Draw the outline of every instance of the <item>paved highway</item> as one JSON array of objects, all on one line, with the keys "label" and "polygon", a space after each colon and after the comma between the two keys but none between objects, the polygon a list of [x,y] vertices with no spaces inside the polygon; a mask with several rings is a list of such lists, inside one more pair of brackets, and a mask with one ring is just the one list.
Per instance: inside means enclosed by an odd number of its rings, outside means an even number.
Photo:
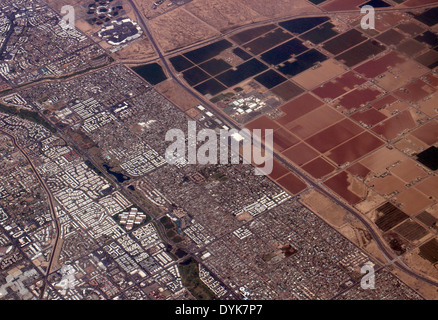
[{"label": "paved highway", "polygon": [[55,254],[58,248],[60,237],[60,225],[56,213],[53,196],[45,182],[39,174],[30,158],[17,142],[16,137],[10,133],[1,129],[0,128],[0,132],[10,137],[14,145],[23,155],[31,166],[32,170],[43,188],[48,198],[49,202],[49,206],[53,221],[55,225],[55,229],[56,233],[55,236],[55,240],[50,257],[47,268],[46,274],[44,280],[43,286],[41,290],[40,296],[41,300],[44,296],[44,295],[47,284],[47,278],[50,273],[53,264],[55,260]]},{"label": "paved highway", "polygon": [[[388,261],[392,261],[392,264],[396,266],[405,273],[417,279],[425,282],[434,286],[438,286],[438,282],[430,278],[417,273],[413,271],[402,262],[398,261],[396,256],[372,225],[366,220],[362,214],[350,206],[341,201],[312,179],[302,172],[293,166],[287,161],[274,152],[274,157],[291,171],[302,179],[315,189],[333,201],[338,205],[358,219],[365,227],[371,235],[382,252]],[[224,115],[219,110],[203,97],[196,93],[178,78],[164,56],[160,47],[148,27],[142,15],[138,10],[133,0],[128,0],[136,14],[140,25],[143,30],[148,37],[155,49],[168,75],[175,80],[177,84],[181,86],[184,90],[194,97],[205,107],[211,112],[215,114],[219,119],[232,128],[240,129],[239,125]],[[423,8],[435,7],[436,4],[406,9],[382,9],[378,11],[409,11],[414,9]],[[322,15],[327,14],[337,14],[334,12],[322,12],[317,14],[306,14],[294,17],[290,17],[287,19]],[[344,11],[340,13],[356,13],[359,11]],[[263,24],[270,22],[266,21]]]}]

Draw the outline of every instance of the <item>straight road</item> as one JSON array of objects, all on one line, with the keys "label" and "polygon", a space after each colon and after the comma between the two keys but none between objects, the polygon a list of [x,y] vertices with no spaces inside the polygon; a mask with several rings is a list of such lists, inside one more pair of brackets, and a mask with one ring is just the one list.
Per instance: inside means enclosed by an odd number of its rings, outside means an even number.
[{"label": "straight road", "polygon": [[49,206],[53,221],[55,225],[55,238],[50,257],[48,264],[46,273],[40,295],[41,300],[44,296],[45,291],[47,284],[47,278],[50,273],[52,267],[55,260],[55,254],[58,248],[60,237],[60,225],[56,213],[53,196],[45,182],[40,175],[37,170],[29,156],[26,153],[17,142],[16,137],[12,134],[0,128],[0,132],[4,134],[9,137],[12,141],[14,145],[23,155],[26,159],[30,165],[32,170],[43,188],[48,198],[49,202]]},{"label": "straight road", "polygon": [[[315,189],[333,201],[338,205],[358,219],[365,227],[371,235],[382,252],[388,261],[390,261],[401,270],[412,277],[438,287],[438,282],[413,271],[402,262],[400,262],[395,254],[381,237],[378,231],[364,218],[362,214],[340,200],[312,179],[285,160],[277,154],[273,153],[275,158],[288,168],[291,171],[302,179]],[[187,92],[198,100],[205,107],[227,125],[235,129],[240,129],[240,126],[217,110],[218,109],[203,97],[196,93],[178,78],[164,56],[160,47],[148,27],[142,15],[138,10],[133,0],[128,0],[137,16],[139,24],[153,45],[166,71],[171,78]],[[380,12],[393,11],[408,11],[421,8],[425,8],[436,7],[436,4],[432,4],[408,9],[385,9],[375,10]],[[297,18],[328,14],[336,14],[336,12],[323,12],[316,14],[305,14],[291,18]],[[358,9],[353,11],[343,11],[339,13],[358,13]],[[262,146],[266,147],[262,142]]]}]

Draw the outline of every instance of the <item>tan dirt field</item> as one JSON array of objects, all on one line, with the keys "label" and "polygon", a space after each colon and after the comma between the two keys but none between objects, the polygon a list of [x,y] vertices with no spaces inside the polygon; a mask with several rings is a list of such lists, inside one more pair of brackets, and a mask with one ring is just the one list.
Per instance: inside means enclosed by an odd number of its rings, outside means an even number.
[{"label": "tan dirt field", "polygon": [[426,299],[432,300],[436,300],[438,297],[437,291],[436,287],[429,284],[421,280],[418,280],[408,275],[404,272],[397,270],[399,269],[395,269],[391,271],[391,272],[409,286],[416,291]]},{"label": "tan dirt field", "polygon": [[385,73],[383,78],[377,78],[376,82],[387,91],[392,91],[400,87],[410,80],[418,77],[427,73],[429,69],[412,60],[408,60],[389,71]]},{"label": "tan dirt field", "polygon": [[155,85],[155,89],[162,94],[173,103],[179,107],[182,111],[186,111],[198,105],[199,101],[187,92],[172,79],[167,79],[169,80],[164,81],[156,86]]},{"label": "tan dirt field", "polygon": [[149,25],[155,37],[164,51],[170,51],[179,48],[213,37],[220,35],[216,30],[182,8],[178,8],[165,14],[151,20],[150,20]]},{"label": "tan dirt field", "polygon": [[266,0],[241,0],[240,2],[244,3],[244,4],[268,19],[284,17],[295,16],[299,15],[303,13],[317,13],[322,10],[315,6],[304,0],[270,0],[268,6]]},{"label": "tan dirt field", "polygon": [[431,176],[415,185],[416,188],[421,191],[425,194],[432,197],[436,200],[438,200],[438,176]]},{"label": "tan dirt field", "polygon": [[184,6],[185,9],[193,14],[203,21],[220,31],[223,31],[234,27],[264,20],[263,17],[249,7],[242,3],[230,0],[194,0]]},{"label": "tan dirt field", "polygon": [[144,37],[138,40],[133,42],[127,46],[116,52],[112,54],[113,58],[122,62],[126,61],[130,61],[130,62],[134,61],[140,63],[144,61],[152,59],[157,56],[154,49],[152,45],[148,39]]},{"label": "tan dirt field", "polygon": [[397,195],[395,198],[396,201],[401,204],[401,208],[406,214],[411,215],[415,215],[431,205],[434,202],[424,194],[420,192],[414,188],[411,188]]},{"label": "tan dirt field", "polygon": [[394,144],[397,148],[410,155],[414,154],[415,153],[419,153],[424,150],[428,148],[428,146],[423,142],[410,134],[408,134]]},{"label": "tan dirt field", "polygon": [[435,117],[438,116],[438,91],[430,96],[425,100],[419,102],[419,109],[424,113],[431,117]]},{"label": "tan dirt field", "polygon": [[333,78],[338,76],[346,71],[344,66],[332,59],[324,61],[318,68],[313,70],[312,68],[307,70],[292,78],[295,82],[299,84],[306,89],[310,90]]},{"label": "tan dirt field", "polygon": [[374,240],[370,240],[364,237],[365,232],[362,224],[344,210],[329,199],[313,189],[302,194],[300,201],[302,203],[329,224],[340,232],[344,236],[358,246],[366,251],[376,259],[383,263],[386,261],[384,257],[376,245]]},{"label": "tan dirt field", "polygon": [[418,179],[426,177],[428,173],[422,166],[418,164],[412,159],[406,157],[406,158],[402,160],[402,162],[390,170],[391,173],[396,176],[403,180],[404,182],[409,183]]},{"label": "tan dirt field", "polygon": [[318,214],[322,218],[335,228],[339,228],[348,223],[347,216],[348,218],[348,213],[329,199],[320,193],[314,190],[310,190],[301,195],[300,201],[311,210]]},{"label": "tan dirt field", "polygon": [[385,173],[389,167],[400,161],[400,159],[404,157],[407,159],[407,157],[397,150],[393,149],[391,150],[387,148],[381,148],[376,151],[372,153],[360,162],[363,165],[372,171],[375,175],[379,175]]},{"label": "tan dirt field", "polygon": [[366,213],[370,211],[384,203],[386,201],[385,198],[380,195],[376,192],[371,189],[369,189],[366,198],[362,201],[355,205],[356,209],[362,212],[362,213]]},{"label": "tan dirt field", "polygon": [[372,179],[369,183],[370,186],[374,186],[374,190],[380,194],[383,195],[390,195],[395,192],[399,192],[398,193],[402,192],[406,189],[405,184],[403,181],[396,177],[391,175],[388,175],[384,177],[379,177]]}]

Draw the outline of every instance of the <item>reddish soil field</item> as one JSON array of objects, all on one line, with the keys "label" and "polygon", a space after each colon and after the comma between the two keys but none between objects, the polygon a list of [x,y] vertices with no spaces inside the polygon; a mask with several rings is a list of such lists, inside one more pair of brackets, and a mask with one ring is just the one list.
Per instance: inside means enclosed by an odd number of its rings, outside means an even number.
[{"label": "reddish soil field", "polygon": [[369,126],[373,126],[382,121],[388,118],[386,116],[380,112],[373,108],[369,109],[364,111],[358,111],[349,117],[356,121],[364,123],[364,124]]},{"label": "reddish soil field", "polygon": [[425,76],[426,80],[426,82],[434,87],[438,87],[438,77],[435,75],[431,73]]},{"label": "reddish soil field", "polygon": [[290,171],[277,160],[275,158],[273,161],[273,170],[271,174],[268,176],[272,179],[275,180],[281,177],[289,172]]},{"label": "reddish soil field", "polygon": [[288,131],[282,128],[281,128],[274,131],[274,138],[273,136],[274,147],[276,151],[281,152],[300,142],[300,139],[299,139]]},{"label": "reddish soil field", "polygon": [[376,14],[377,20],[376,18],[375,24],[376,30],[382,32],[396,25],[402,20],[403,20],[403,16],[399,15],[396,13],[387,12],[383,13],[379,12]]},{"label": "reddish soil field", "polygon": [[388,119],[372,128],[373,131],[378,134],[383,136],[386,140],[391,140],[397,137],[398,135],[406,130],[416,128],[416,123],[411,114],[409,110],[405,110],[396,115],[389,119]]},{"label": "reddish soil field", "polygon": [[307,172],[313,176],[314,178],[319,179],[327,175],[335,170],[336,168],[325,160],[323,158],[319,157],[303,166],[302,168]]},{"label": "reddish soil field", "polygon": [[306,189],[307,185],[300,179],[293,174],[291,173],[290,173],[275,181],[287,190],[294,195],[297,194],[305,189]]},{"label": "reddish soil field", "polygon": [[416,102],[425,98],[436,91],[436,89],[425,82],[423,80],[417,79],[411,83],[406,86],[405,85],[405,90],[397,90],[394,94],[401,99],[407,100],[412,102]]},{"label": "reddish soil field", "polygon": [[353,205],[361,201],[362,199],[357,195],[349,190],[347,189],[350,185],[349,178],[349,174],[344,171],[324,182],[325,186],[326,185],[349,203]]},{"label": "reddish soil field", "polygon": [[366,167],[360,163],[357,163],[347,169],[348,172],[355,176],[358,176],[364,179],[366,178],[366,177],[371,171]]},{"label": "reddish soil field", "polygon": [[378,59],[369,61],[354,69],[358,72],[370,79],[374,78],[379,75],[387,71],[388,69],[406,61],[405,59],[400,56],[396,53],[392,51],[388,54]]},{"label": "reddish soil field", "polygon": [[347,0],[349,1],[341,0],[334,0],[326,4],[321,6],[322,9],[326,11],[332,11],[351,10],[358,9],[358,6],[367,1],[359,0]]},{"label": "reddish soil field", "polygon": [[348,110],[357,109],[369,102],[376,99],[381,93],[380,91],[368,88],[364,89],[356,89],[350,92],[341,98],[339,102],[342,106]]},{"label": "reddish soil field", "polygon": [[313,90],[312,92],[324,99],[327,98],[334,99],[338,97],[348,91],[352,89],[357,85],[361,85],[367,81],[365,79],[361,79],[356,76],[354,72],[351,71],[325,84],[320,87]]},{"label": "reddish soil field", "polygon": [[338,165],[342,165],[348,162],[352,162],[376,149],[384,144],[384,142],[375,137],[371,133],[365,132],[361,134],[332,150],[329,153],[328,157]]},{"label": "reddish soil field", "polygon": [[314,135],[306,140],[307,143],[320,152],[324,153],[333,148],[339,145],[349,139],[355,136],[363,131],[363,129],[352,121],[348,119],[344,119],[338,123]]},{"label": "reddish soil field", "polygon": [[307,93],[283,105],[279,109],[285,113],[286,115],[281,118],[277,119],[276,121],[281,124],[286,124],[300,117],[317,108],[324,103],[312,95]]},{"label": "reddish soil field", "polygon": [[288,149],[282,153],[283,155],[296,164],[300,166],[304,164],[317,157],[318,153],[305,144],[301,143],[297,145]]},{"label": "reddish soil field", "polygon": [[378,109],[378,110],[383,109],[387,106],[397,101],[397,100],[398,99],[391,95],[388,95],[384,97],[375,102],[371,105],[373,108]]},{"label": "reddish soil field", "polygon": [[280,128],[280,126],[274,121],[268,117],[264,115],[246,124],[245,127],[251,130],[256,129],[275,129],[273,130]]},{"label": "reddish soil field", "polygon": [[285,127],[290,131],[299,137],[305,139],[316,133],[337,122],[343,119],[345,117],[337,111],[332,108],[325,105],[321,107],[286,125]]},{"label": "reddish soil field", "polygon": [[419,139],[425,143],[429,145],[432,145],[438,142],[438,122],[436,121],[431,121],[422,126],[411,133],[411,134]]}]

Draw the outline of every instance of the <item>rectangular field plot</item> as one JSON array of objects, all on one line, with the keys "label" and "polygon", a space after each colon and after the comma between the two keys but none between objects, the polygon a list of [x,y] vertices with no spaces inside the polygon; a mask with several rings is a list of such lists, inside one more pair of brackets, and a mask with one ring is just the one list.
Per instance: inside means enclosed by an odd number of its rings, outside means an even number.
[{"label": "rectangular field plot", "polygon": [[324,43],[323,48],[329,52],[335,55],[340,53],[366,40],[367,39],[363,34],[353,28],[352,30],[346,32]]},{"label": "rectangular field plot", "polygon": [[374,78],[379,75],[387,71],[391,68],[406,61],[407,60],[400,56],[395,52],[391,51],[391,52],[378,59],[369,61],[361,65],[354,70],[358,72],[370,79]]},{"label": "rectangular field plot", "polygon": [[248,43],[244,46],[247,50],[256,55],[268,50],[277,45],[293,37],[292,35],[286,32],[282,28],[278,28]]},{"label": "rectangular field plot", "polygon": [[362,123],[368,126],[373,126],[377,124],[386,119],[387,119],[387,116],[373,108],[369,108],[371,109],[357,111],[357,112],[350,116],[350,118],[360,123]]},{"label": "rectangular field plot", "polygon": [[321,130],[339,121],[344,118],[341,114],[332,108],[325,105],[307,113],[301,117],[293,121],[286,123],[285,126],[291,132],[303,139],[305,139],[311,136]]},{"label": "rectangular field plot", "polygon": [[213,96],[216,95],[226,89],[226,87],[224,86],[215,79],[209,79],[194,88],[202,94],[205,95],[209,94]]},{"label": "rectangular field plot", "polygon": [[242,49],[238,47],[232,50],[233,54],[234,54],[240,58],[245,61],[246,61],[253,57],[252,56]]},{"label": "rectangular field plot", "polygon": [[203,63],[202,64],[198,66],[211,75],[214,76],[218,74],[231,68],[231,65],[221,59],[212,59],[208,61]]},{"label": "rectangular field plot", "polygon": [[350,92],[343,96],[339,100],[339,104],[345,109],[349,111],[358,109],[366,104],[371,101],[375,100],[382,93],[376,89],[370,88],[366,88],[364,89],[356,89]]},{"label": "rectangular field plot", "polygon": [[307,186],[303,181],[293,174],[289,173],[277,180],[276,182],[292,194],[295,195],[304,190]]},{"label": "rectangular field plot", "polygon": [[276,28],[276,26],[272,24],[271,24],[263,26],[254,28],[240,32],[230,37],[230,39],[234,41],[240,45],[250,41],[270,31],[275,28]]},{"label": "rectangular field plot", "polygon": [[268,69],[268,67],[256,59],[252,59],[246,62],[245,62],[237,67],[236,70],[229,70],[223,73],[215,78],[228,87],[231,87],[239,83]]},{"label": "rectangular field plot", "polygon": [[431,46],[432,47],[438,46],[438,35],[435,33],[430,32],[432,31],[426,31],[426,32],[421,35],[420,35],[415,38],[416,40],[427,44]]},{"label": "rectangular field plot", "polygon": [[437,7],[430,9],[422,13],[417,15],[413,14],[414,18],[428,26],[433,26],[438,23],[438,7]]},{"label": "rectangular field plot", "polygon": [[437,239],[433,239],[421,246],[420,245],[420,250],[419,255],[432,263],[434,263],[438,262],[438,243]]},{"label": "rectangular field plot", "polygon": [[393,29],[391,29],[389,30],[384,32],[377,36],[376,35],[376,39],[380,41],[386,45],[394,45],[399,44],[403,39],[404,41],[405,36],[401,33]]},{"label": "rectangular field plot", "polygon": [[312,18],[304,18],[294,19],[278,23],[282,26],[282,27],[291,32],[296,34],[300,34],[305,32],[329,20],[329,18],[327,17],[314,17]]},{"label": "rectangular field plot", "polygon": [[374,40],[369,40],[339,55],[334,58],[340,61],[344,61],[344,64],[349,67],[352,67],[364,61],[374,55],[377,55],[385,50],[385,46]]},{"label": "rectangular field plot", "polygon": [[315,44],[319,44],[327,40],[332,38],[338,34],[333,28],[335,27],[332,23],[328,22],[324,24],[317,27],[316,28],[301,35],[300,38],[310,41]]},{"label": "rectangular field plot", "polygon": [[232,45],[229,41],[225,40],[221,40],[219,41],[211,44],[198,49],[193,50],[186,53],[183,55],[191,61],[197,64],[201,63],[212,58],[216,56],[223,51],[231,47]]},{"label": "rectangular field plot", "polygon": [[323,83],[345,72],[344,66],[332,58],[321,63],[317,68],[313,68],[309,69],[294,77],[293,81],[297,83],[306,89],[310,90]]},{"label": "rectangular field plot", "polygon": [[427,67],[431,69],[434,69],[437,65],[438,67],[438,52],[435,47],[435,50],[430,50],[423,54],[417,57],[415,60]]},{"label": "rectangular field plot", "polygon": [[192,68],[187,70],[183,72],[183,76],[189,85],[193,86],[203,81],[207,80],[210,76],[198,67],[194,67]]},{"label": "rectangular field plot", "polygon": [[430,169],[434,171],[438,170],[438,148],[434,146],[432,146],[417,155],[417,160],[424,165]]},{"label": "rectangular field plot", "polygon": [[295,61],[291,62],[288,61],[279,66],[277,69],[284,74],[291,77],[295,76],[304,71],[312,67],[317,63],[327,60],[327,56],[318,51],[314,49],[310,49],[310,50],[296,57]]},{"label": "rectangular field plot", "polygon": [[341,0],[332,0],[334,1],[330,1],[320,7],[326,11],[334,11],[351,10],[358,9],[358,6],[364,3],[366,1],[360,0],[347,0],[349,1]]},{"label": "rectangular field plot", "polygon": [[304,143],[301,143],[288,149],[282,152],[282,154],[294,163],[300,166],[314,159],[318,156],[318,153]]},{"label": "rectangular field plot", "polygon": [[323,99],[329,98],[330,99],[334,99],[336,98],[357,86],[362,85],[367,80],[359,78],[354,72],[350,71],[341,76],[313,90],[313,94],[314,93]]},{"label": "rectangular field plot", "polygon": [[399,226],[394,229],[394,230],[402,236],[409,241],[415,241],[420,239],[427,235],[428,235],[428,231],[420,225],[417,223],[413,221],[405,221]]},{"label": "rectangular field plot", "polygon": [[271,89],[272,94],[273,93],[285,101],[289,101],[290,99],[294,98],[304,92],[304,90],[302,89],[294,83],[290,81],[287,81]]},{"label": "rectangular field plot", "polygon": [[193,66],[193,63],[191,62],[183,56],[181,55],[170,58],[169,60],[177,72],[180,72],[185,70]]},{"label": "rectangular field plot", "polygon": [[281,152],[295,145],[301,141],[298,138],[288,131],[282,128],[278,128],[280,129],[275,130],[273,134],[273,139],[274,149],[279,152]]},{"label": "rectangular field plot", "polygon": [[423,212],[417,215],[416,218],[418,220],[428,227],[432,227],[436,228],[437,226],[438,219],[437,219],[429,213],[425,211],[423,211]]},{"label": "rectangular field plot", "polygon": [[300,54],[309,49],[301,43],[300,39],[293,38],[295,39],[290,40],[261,55],[261,59],[267,63],[271,65],[277,65],[284,61],[289,60],[292,56]]},{"label": "rectangular field plot", "polygon": [[345,119],[312,136],[305,141],[319,152],[324,153],[351,138],[357,135],[364,130],[349,119]]},{"label": "rectangular field plot", "polygon": [[321,157],[307,163],[306,165],[302,166],[303,169],[314,177],[314,178],[319,179],[329,174],[335,170],[336,168],[329,163]]},{"label": "rectangular field plot", "polygon": [[414,119],[412,112],[415,112],[412,110],[405,110],[384,121],[373,127],[372,130],[376,133],[380,135],[387,140],[392,140],[396,138],[401,134],[407,130],[414,129],[417,125],[416,121]]},{"label": "rectangular field plot", "polygon": [[409,216],[389,202],[388,202],[383,205],[376,210],[384,215],[378,218],[375,222],[380,229],[385,232],[391,229],[408,218]]},{"label": "rectangular field plot", "polygon": [[255,80],[267,88],[270,89],[288,80],[286,78],[273,70],[269,70],[265,72],[254,78]]},{"label": "rectangular field plot", "polygon": [[333,149],[329,152],[328,157],[338,165],[342,165],[348,162],[352,162],[362,157],[381,146],[385,143],[367,132],[361,134]]}]

